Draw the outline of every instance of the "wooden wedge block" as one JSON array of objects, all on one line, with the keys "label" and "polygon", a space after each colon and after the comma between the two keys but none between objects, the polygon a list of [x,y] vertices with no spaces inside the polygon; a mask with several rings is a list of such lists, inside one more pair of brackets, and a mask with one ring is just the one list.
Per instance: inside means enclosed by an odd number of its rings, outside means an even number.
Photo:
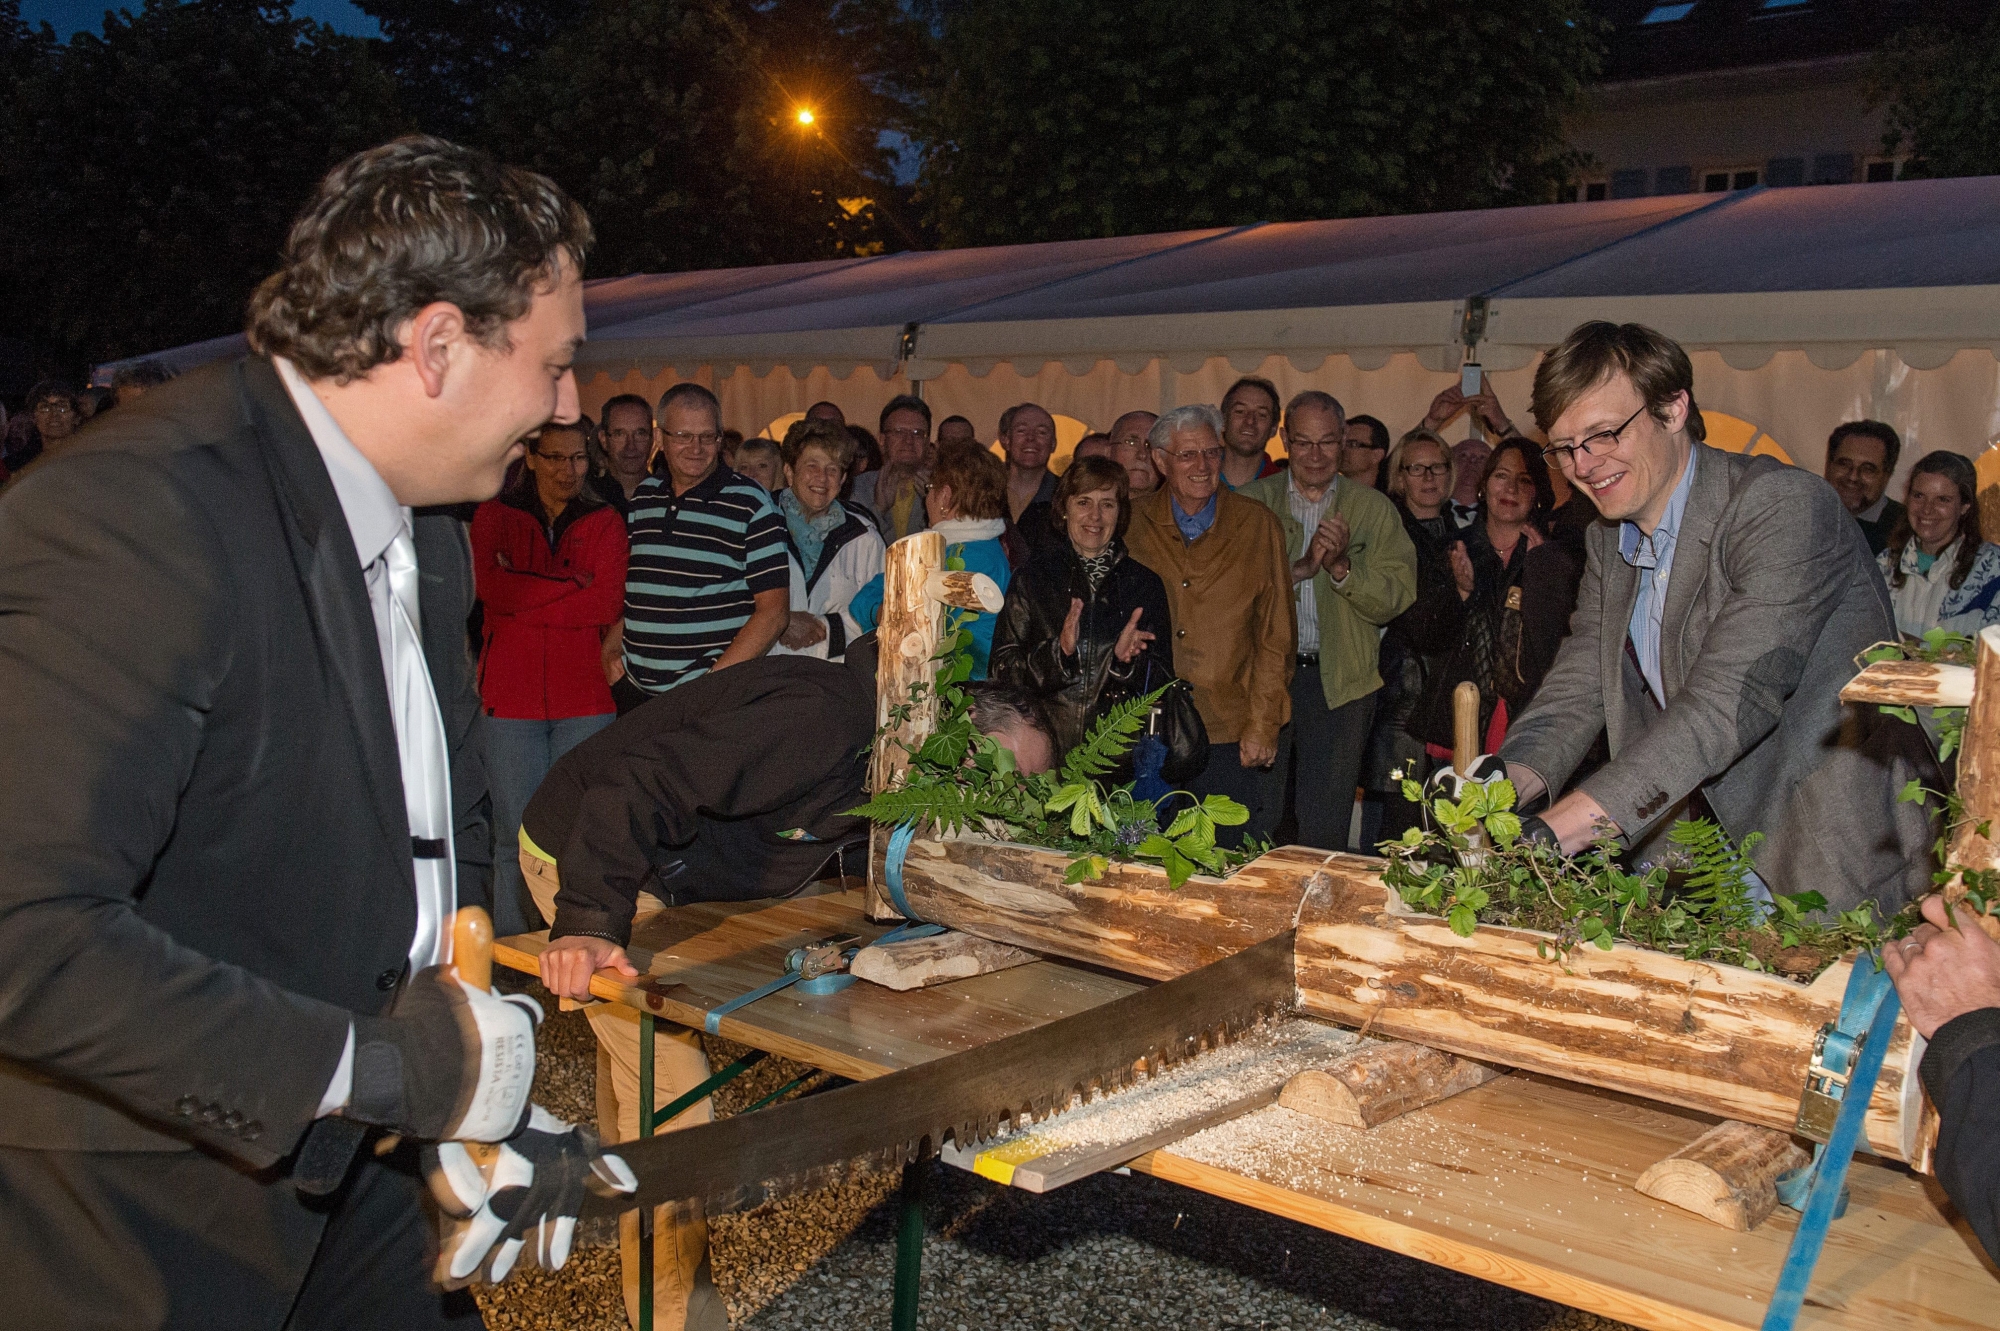
[{"label": "wooden wedge block", "polygon": [[1040,960],[1033,952],[962,933],[949,931],[929,937],[863,948],[856,955],[849,969],[854,976],[899,991],[908,991],[1011,968]]},{"label": "wooden wedge block", "polygon": [[1647,1169],[1635,1183],[1639,1192],[1705,1217],[1725,1227],[1747,1232],[1767,1218],[1777,1205],[1775,1182],[1783,1172],[1805,1165],[1811,1157],[1785,1132],[1728,1120]]},{"label": "wooden wedge block", "polygon": [[1322,1069],[1305,1071],[1292,1078],[1279,1097],[1279,1105],[1333,1123],[1364,1130],[1470,1089],[1498,1076],[1497,1069],[1404,1040],[1370,1044]]}]

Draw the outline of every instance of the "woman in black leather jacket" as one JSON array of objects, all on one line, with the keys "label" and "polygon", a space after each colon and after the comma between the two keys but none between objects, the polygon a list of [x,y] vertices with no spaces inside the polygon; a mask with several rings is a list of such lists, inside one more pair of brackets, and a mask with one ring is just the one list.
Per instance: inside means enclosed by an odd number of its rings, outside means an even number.
[{"label": "woman in black leather jacket", "polygon": [[1033,691],[1044,702],[1061,754],[1076,744],[1102,712],[1147,686],[1158,687],[1173,677],[1169,608],[1161,578],[1127,554],[1122,540],[1131,512],[1127,471],[1112,459],[1091,457],[1076,461],[1059,481],[1049,508],[1060,539],[1043,544],[1011,583],[994,635],[989,677]]}]

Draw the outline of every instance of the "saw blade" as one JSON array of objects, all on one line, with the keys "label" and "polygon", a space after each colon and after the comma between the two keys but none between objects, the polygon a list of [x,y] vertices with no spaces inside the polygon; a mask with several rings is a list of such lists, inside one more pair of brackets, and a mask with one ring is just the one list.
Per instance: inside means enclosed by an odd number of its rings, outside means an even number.
[{"label": "saw blade", "polygon": [[1083,1097],[1114,1091],[1138,1077],[1210,1049],[1292,1007],[1296,997],[1292,930],[1216,962],[1097,1007],[926,1064],[774,1107],[611,1147],[636,1172],[639,1188],[635,1194],[616,1194],[594,1183],[581,1214],[586,1218],[687,1199],[700,1199],[711,1213],[735,1209],[829,1184],[863,1171],[902,1163],[938,1149],[946,1137],[967,1149],[1026,1118],[1035,1122]]}]

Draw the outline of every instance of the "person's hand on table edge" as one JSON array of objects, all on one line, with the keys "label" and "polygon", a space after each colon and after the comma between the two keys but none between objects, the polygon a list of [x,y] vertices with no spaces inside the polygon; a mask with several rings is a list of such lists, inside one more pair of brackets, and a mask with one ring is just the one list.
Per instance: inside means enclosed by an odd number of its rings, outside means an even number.
[{"label": "person's hand on table edge", "polygon": [[1906,938],[1885,942],[1882,959],[1913,1027],[1928,1041],[1947,1022],[1973,1011],[2000,1007],[2000,946],[1970,918],[1974,908],[1963,903],[1948,910],[1942,897],[1934,894],[1923,899],[1921,910],[1926,922]]},{"label": "person's hand on table edge", "polygon": [[543,985],[559,997],[580,1000],[589,998],[592,977],[600,970],[613,969],[630,978],[636,978],[639,972],[631,963],[623,946],[604,938],[584,935],[571,935],[552,941],[539,958],[539,968]]}]

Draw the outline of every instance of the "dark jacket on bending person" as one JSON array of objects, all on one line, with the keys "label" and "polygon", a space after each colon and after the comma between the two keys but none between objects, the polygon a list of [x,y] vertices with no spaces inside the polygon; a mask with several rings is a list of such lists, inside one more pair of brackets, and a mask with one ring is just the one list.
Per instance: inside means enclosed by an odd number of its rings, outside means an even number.
[{"label": "dark jacket on bending person", "polygon": [[798,656],[763,657],[703,676],[646,702],[558,759],[524,811],[523,828],[530,841],[557,863],[561,880],[551,938],[586,934],[626,944],[642,889],[668,903],[786,897],[807,884],[841,845],[864,839],[868,823],[845,812],[864,802],[863,783],[875,721],[872,651],[841,665]]},{"label": "dark jacket on bending person", "polygon": [[[1474,588],[1469,598],[1459,601],[1455,578],[1447,594],[1460,608],[1454,648],[1428,682],[1415,722],[1418,735],[1428,743],[1449,747],[1452,743],[1452,693],[1459,682],[1470,680],[1481,688],[1480,737],[1482,744],[1498,703],[1505,700],[1510,720],[1520,716],[1540,686],[1566,633],[1577,592],[1580,570],[1558,543],[1545,539],[1531,550],[1525,531],[1505,564],[1489,540],[1484,520],[1477,520],[1459,533],[1474,568]],[[1441,615],[1450,610],[1440,597]]]},{"label": "dark jacket on bending person", "polygon": [[[1042,701],[1054,730],[1058,755],[1075,746],[1102,711],[1131,696],[1149,673],[1155,688],[1173,677],[1170,612],[1160,576],[1128,556],[1121,540],[1106,548],[1113,564],[1093,588],[1080,557],[1066,537],[1046,547],[1011,583],[995,630],[989,677],[1035,692]],[[1117,662],[1112,650],[1135,608],[1141,611],[1140,630],[1156,635],[1128,665]],[[1083,601],[1075,652],[1064,656],[1059,641],[1073,599]]]},{"label": "dark jacket on bending person", "polygon": [[2000,1007],[1969,1012],[1947,1022],[1934,1033],[1918,1071],[1941,1120],[1934,1164],[1937,1178],[1990,1257],[2000,1262]]}]

